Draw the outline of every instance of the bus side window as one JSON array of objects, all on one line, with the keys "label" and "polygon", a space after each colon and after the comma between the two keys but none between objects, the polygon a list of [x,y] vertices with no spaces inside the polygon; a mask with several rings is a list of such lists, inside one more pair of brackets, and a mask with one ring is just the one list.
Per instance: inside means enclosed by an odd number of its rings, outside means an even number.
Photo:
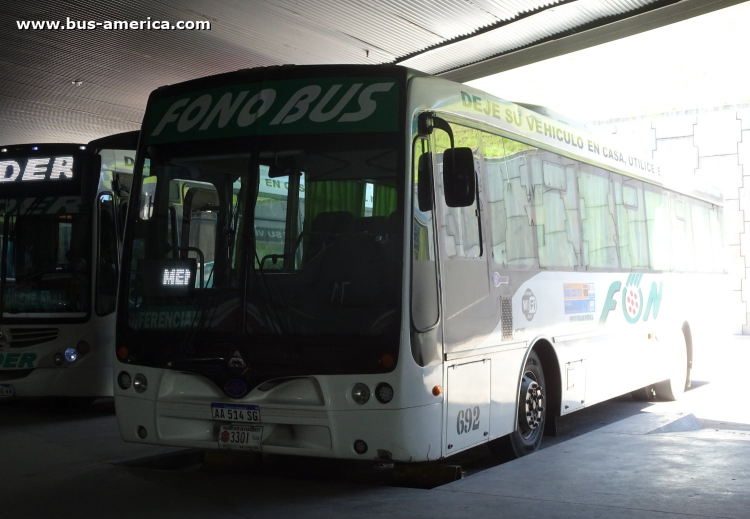
[{"label": "bus side window", "polygon": [[641,181],[615,174],[611,174],[613,180],[616,210],[621,266],[626,269],[649,269],[648,241],[647,237],[645,207],[643,193],[643,185]]},{"label": "bus side window", "polygon": [[[449,207],[445,202],[442,179],[442,152],[450,147],[450,141],[447,132],[438,130],[434,133],[437,158],[437,167],[435,173],[435,180],[439,199],[444,217],[444,222],[441,228],[442,240],[446,254],[450,259],[471,258],[478,258],[483,256],[479,206],[476,201],[480,198],[481,182],[477,191],[477,198],[472,205],[465,207]],[[451,127],[454,134],[455,147],[468,147],[475,151],[475,168],[478,161],[479,139],[480,131],[451,123]]]},{"label": "bus side window", "polygon": [[615,201],[609,172],[586,164],[581,164],[578,179],[578,185],[581,203],[581,223],[583,234],[584,265],[588,268],[618,268],[618,254],[616,238],[615,213]]},{"label": "bus side window", "polygon": [[645,199],[648,235],[650,258],[650,267],[655,270],[666,271],[671,271],[671,241],[668,191],[662,189],[661,187],[645,184]]},{"label": "bus side window", "polygon": [[695,257],[692,214],[686,197],[671,192],[671,235],[673,246],[673,266],[675,271],[680,272],[695,272]]},{"label": "bus side window", "polygon": [[98,226],[98,245],[97,288],[96,310],[98,315],[107,315],[115,310],[119,264],[114,199],[112,194],[100,194],[98,202],[98,213],[99,217]]},{"label": "bus side window", "polygon": [[505,267],[518,268],[528,268],[536,265],[536,255],[534,249],[531,202],[527,171],[527,155],[537,149],[525,144],[488,133],[482,133],[482,159],[488,182],[488,205],[491,234],[491,253],[495,264]]},{"label": "bus side window", "polygon": [[576,194],[576,184],[577,162],[548,152],[540,152],[529,155],[529,165],[533,188],[533,196],[535,208],[539,262],[541,267],[574,268],[580,264],[580,237],[578,219],[578,198]]},{"label": "bus side window", "polygon": [[435,324],[439,318],[438,301],[437,278],[434,237],[432,190],[432,159],[426,139],[417,139],[414,144],[413,155],[413,184],[412,253],[412,318],[414,326],[417,330],[426,330]]},{"label": "bus side window", "polygon": [[726,252],[724,246],[724,221],[722,211],[720,207],[712,205],[709,213],[711,232],[711,239],[713,254],[713,260],[714,272],[721,273],[726,273]]},{"label": "bus side window", "polygon": [[705,273],[709,272],[713,272],[713,258],[709,204],[700,200],[690,199],[686,199],[690,213],[694,240],[695,260],[696,271]]}]

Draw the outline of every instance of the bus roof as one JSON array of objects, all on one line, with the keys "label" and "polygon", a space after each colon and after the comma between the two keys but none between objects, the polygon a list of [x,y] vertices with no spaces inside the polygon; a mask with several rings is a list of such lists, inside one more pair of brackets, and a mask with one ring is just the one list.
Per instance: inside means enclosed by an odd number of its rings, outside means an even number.
[{"label": "bus roof", "polygon": [[627,146],[618,139],[591,132],[586,125],[569,119],[541,106],[510,102],[464,84],[460,84],[440,78],[431,76],[427,79],[414,80],[421,86],[419,96],[424,98],[424,108],[437,110],[496,128],[521,141],[597,166],[715,204],[722,204],[723,198],[720,190],[687,175],[676,180],[661,175],[661,165],[659,161],[627,151]]},{"label": "bus roof", "polygon": [[[723,203],[720,190],[691,179],[681,179],[677,183],[661,176],[659,161],[629,153],[618,139],[591,133],[584,124],[570,120],[544,107],[509,102],[467,85],[453,82],[398,65],[386,64],[381,65],[286,65],[245,69],[195,79],[172,85],[162,86],[151,93],[149,103],[168,97],[209,89],[217,86],[273,80],[312,78],[329,78],[339,76],[358,76],[365,77],[390,76],[404,80],[413,78],[426,79],[431,84],[425,91],[427,97],[434,93],[434,102],[426,101],[426,107],[455,113],[501,129],[533,145],[537,145],[619,173],[717,204]],[[559,130],[575,144],[566,146]],[[543,133],[546,127],[552,128],[553,136]],[[492,111],[498,107],[498,115]]]},{"label": "bus roof", "polygon": [[45,152],[56,153],[82,150],[86,149],[86,143],[29,143],[27,144],[18,144],[4,145],[0,146],[0,160],[3,156],[24,155],[34,153]]},{"label": "bus roof", "polygon": [[103,137],[89,142],[88,148],[93,151],[97,151],[103,149],[119,149],[134,150],[136,149],[140,132],[138,130],[134,130]]}]

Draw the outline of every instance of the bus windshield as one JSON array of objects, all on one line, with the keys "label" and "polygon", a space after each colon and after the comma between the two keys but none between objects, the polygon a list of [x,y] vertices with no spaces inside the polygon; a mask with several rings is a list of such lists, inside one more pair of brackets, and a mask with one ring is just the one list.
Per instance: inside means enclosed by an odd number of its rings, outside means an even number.
[{"label": "bus windshield", "polygon": [[400,294],[403,230],[403,188],[397,174],[398,157],[395,134],[285,136],[148,146],[148,159],[141,182],[129,267],[125,264],[127,284],[127,326],[132,331],[178,331],[185,345],[200,331],[253,336],[255,346],[279,344],[278,337],[289,336],[297,345],[336,341],[360,335],[375,340],[389,334],[396,338],[400,319]]},{"label": "bus windshield", "polygon": [[90,261],[89,216],[82,206],[80,196],[59,197],[15,198],[0,200],[0,223],[2,230],[2,253],[0,257],[0,288],[2,295],[2,311],[4,317],[84,317],[89,312],[90,286]]}]

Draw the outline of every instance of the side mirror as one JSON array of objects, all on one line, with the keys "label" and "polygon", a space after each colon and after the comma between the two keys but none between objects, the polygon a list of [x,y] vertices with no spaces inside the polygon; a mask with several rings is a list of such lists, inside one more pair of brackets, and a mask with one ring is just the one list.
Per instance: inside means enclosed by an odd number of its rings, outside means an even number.
[{"label": "side mirror", "polygon": [[419,157],[418,164],[418,177],[417,184],[418,206],[420,211],[425,212],[429,211],[433,209],[432,185],[432,179],[433,175],[432,168],[432,153],[424,153]]},{"label": "side mirror", "polygon": [[450,207],[466,207],[472,205],[476,199],[476,182],[474,168],[474,157],[471,148],[465,147],[445,149],[443,156],[443,182],[446,204]]}]

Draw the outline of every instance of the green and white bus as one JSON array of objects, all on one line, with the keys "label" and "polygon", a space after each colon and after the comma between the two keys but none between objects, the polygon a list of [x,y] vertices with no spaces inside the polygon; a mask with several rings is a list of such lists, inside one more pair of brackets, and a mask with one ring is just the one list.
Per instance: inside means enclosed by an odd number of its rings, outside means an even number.
[{"label": "green and white bus", "polygon": [[724,282],[721,195],[708,188],[665,185],[654,162],[574,126],[462,85],[396,66],[292,66],[238,71],[157,89],[148,101],[134,173],[133,196],[143,204],[128,217],[118,309],[115,399],[120,432],[127,442],[342,458],[422,461],[442,458],[483,443],[505,457],[534,452],[560,416],[631,391],[648,398],[677,399],[689,382],[695,334],[710,293]]},{"label": "green and white bus", "polygon": [[115,309],[119,268],[119,253],[137,140],[137,131],[102,138],[87,144],[25,144],[0,147],[0,306],[2,313],[0,324],[0,397],[56,396],[79,398],[83,401],[112,394],[112,358],[114,350]]}]

